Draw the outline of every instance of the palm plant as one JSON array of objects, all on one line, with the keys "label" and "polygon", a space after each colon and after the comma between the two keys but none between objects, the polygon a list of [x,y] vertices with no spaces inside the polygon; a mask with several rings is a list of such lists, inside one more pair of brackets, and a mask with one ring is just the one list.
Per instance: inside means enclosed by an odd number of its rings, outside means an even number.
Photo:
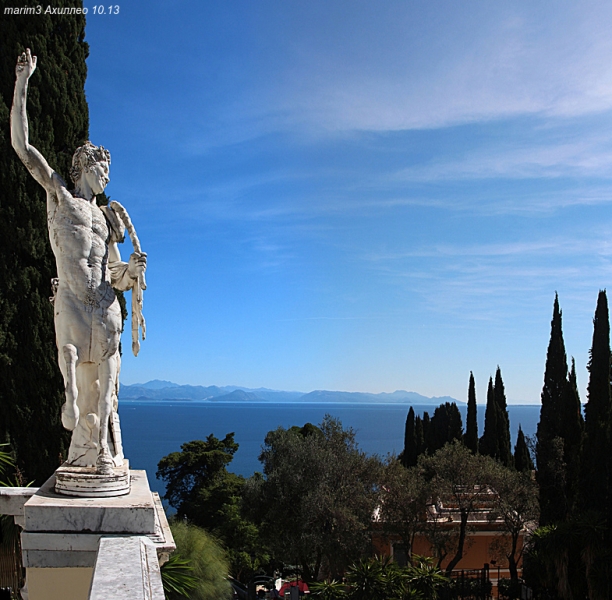
[{"label": "palm plant", "polygon": [[161,573],[164,592],[167,600],[172,600],[189,599],[191,592],[197,587],[197,580],[194,576],[194,570],[189,561],[182,558],[179,554],[175,553],[169,559],[161,568]]},{"label": "palm plant", "polygon": [[374,598],[388,598],[385,579],[381,562],[375,559],[371,560],[364,559],[354,564],[347,571],[346,579],[350,587],[349,598],[352,600],[371,600]]},{"label": "palm plant", "polygon": [[347,592],[345,584],[334,579],[314,583],[310,586],[310,590],[313,596],[321,600],[339,600],[347,597]]},{"label": "palm plant", "polygon": [[416,600],[420,597],[414,595],[407,587],[407,579],[405,570],[401,568],[389,557],[377,557],[361,561],[353,565],[347,572],[347,581],[349,585],[349,599],[354,600],[370,600],[374,598],[383,598],[387,600]]},{"label": "palm plant", "polygon": [[413,564],[406,568],[407,574],[407,578],[410,589],[414,590],[420,594],[424,600],[437,600],[440,589],[448,585],[449,580],[434,563],[432,558],[425,557],[418,555],[413,555]]}]

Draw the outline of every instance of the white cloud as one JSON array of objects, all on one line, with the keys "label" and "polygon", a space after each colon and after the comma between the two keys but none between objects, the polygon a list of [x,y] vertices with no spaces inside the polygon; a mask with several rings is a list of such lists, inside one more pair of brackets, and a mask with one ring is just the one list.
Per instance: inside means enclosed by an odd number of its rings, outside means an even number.
[{"label": "white cloud", "polygon": [[[391,9],[375,15],[364,11],[362,20],[353,16],[347,23],[339,19],[326,28],[326,37],[314,35],[307,21],[302,33],[296,32],[283,69],[263,78],[255,96],[260,101],[255,113],[274,115],[281,126],[298,123],[330,130],[354,129],[373,130],[391,130],[438,127],[526,114],[572,116],[612,109],[612,42],[608,25],[612,19],[612,5],[605,3],[514,2],[510,3],[475,2],[471,3],[440,2],[433,8],[422,2],[390,2]],[[251,96],[245,110],[254,109]]]},{"label": "white cloud", "polygon": [[[509,147],[509,140],[483,149],[467,150],[465,155],[451,158],[443,157],[427,164],[411,166],[397,172],[394,176],[398,181],[429,181],[467,179],[508,178],[516,179],[529,178],[588,177],[602,177],[609,178],[612,174],[610,167],[612,163],[612,138],[608,135],[597,134],[591,135],[583,133],[578,139],[559,140],[557,136],[543,135],[528,146],[519,144],[521,140],[514,140],[515,147]],[[571,133],[567,136],[574,138],[575,134]]]}]

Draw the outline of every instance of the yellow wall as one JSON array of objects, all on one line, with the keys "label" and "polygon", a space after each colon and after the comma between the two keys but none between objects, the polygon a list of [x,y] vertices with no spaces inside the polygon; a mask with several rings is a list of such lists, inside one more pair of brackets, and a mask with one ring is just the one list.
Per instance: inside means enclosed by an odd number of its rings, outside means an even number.
[{"label": "yellow wall", "polygon": [[87,600],[93,574],[93,568],[27,568],[26,577],[29,595],[29,600]]},{"label": "yellow wall", "polygon": [[[508,577],[508,564],[506,559],[500,560],[492,554],[491,547],[492,543],[499,539],[499,535],[496,531],[468,533],[463,557],[454,570],[461,570],[482,569],[485,563],[489,563],[491,571],[491,577],[497,577],[497,565],[493,565],[491,561],[497,558],[498,562],[502,569],[501,577]],[[391,545],[395,540],[386,539],[376,531],[373,536],[373,542],[375,553],[389,556],[392,554]],[[433,557],[434,553],[430,544],[424,535],[416,535],[412,549],[413,554]],[[452,558],[451,554],[441,564],[443,570]],[[519,551],[523,540],[521,535],[518,547]],[[522,562],[519,560],[519,569]]]}]

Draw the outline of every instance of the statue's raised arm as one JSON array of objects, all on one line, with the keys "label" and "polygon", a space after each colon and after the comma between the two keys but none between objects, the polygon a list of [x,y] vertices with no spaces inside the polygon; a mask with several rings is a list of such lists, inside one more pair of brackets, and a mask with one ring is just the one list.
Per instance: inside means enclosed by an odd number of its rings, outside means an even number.
[{"label": "statue's raised arm", "polygon": [[29,144],[28,133],[28,123],[26,107],[28,81],[35,70],[37,59],[32,56],[29,48],[17,59],[16,74],[16,79],[11,117],[11,133],[12,145],[19,157],[36,181],[49,192],[53,186],[53,171],[45,159],[36,148]]}]

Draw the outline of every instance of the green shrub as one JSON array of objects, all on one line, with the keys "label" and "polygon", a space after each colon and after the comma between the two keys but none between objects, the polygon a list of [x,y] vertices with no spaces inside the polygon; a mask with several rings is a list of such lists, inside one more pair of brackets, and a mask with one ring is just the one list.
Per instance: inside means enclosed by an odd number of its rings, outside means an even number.
[{"label": "green shrub", "polygon": [[[215,540],[204,530],[192,525],[182,522],[173,522],[171,528],[177,547],[173,564],[166,568],[178,579],[177,586],[183,588],[183,595],[179,595],[178,591],[165,592],[168,600],[178,600],[183,597],[192,600],[220,600],[232,598],[231,586],[227,579],[229,567],[225,552]],[[189,583],[191,577],[194,580]]]}]

